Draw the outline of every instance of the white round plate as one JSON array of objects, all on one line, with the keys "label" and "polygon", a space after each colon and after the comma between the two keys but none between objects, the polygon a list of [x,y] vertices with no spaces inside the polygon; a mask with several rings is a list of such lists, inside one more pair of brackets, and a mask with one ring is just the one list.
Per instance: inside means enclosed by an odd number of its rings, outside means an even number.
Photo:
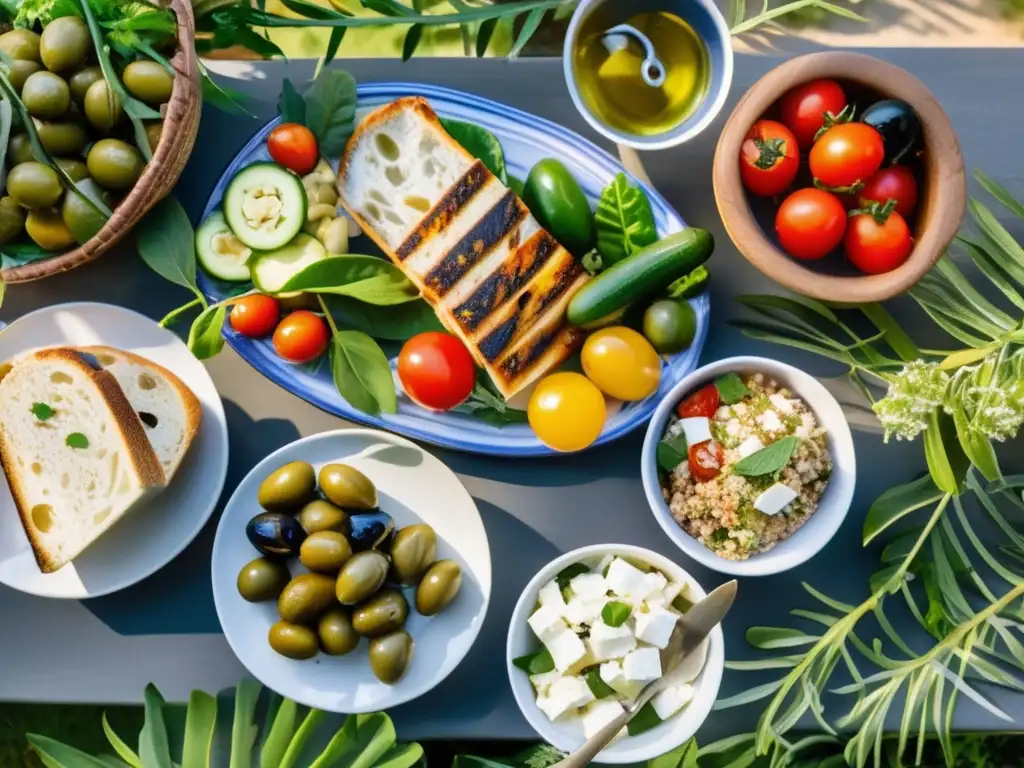
[{"label": "white round plate", "polygon": [[209,373],[177,336],[141,314],[113,305],[83,302],[52,306],[24,315],[0,332],[0,362],[40,347],[106,345],[143,356],[175,373],[193,392],[202,404],[202,425],[179,471],[167,488],[139,509],[127,515],[73,561],[54,573],[43,574],[37,565],[5,479],[0,487],[0,583],[21,591],[45,597],[79,599],[97,597],[123,589],[151,575],[179,554],[198,534],[216,506],[225,482],[228,458],[228,433],[223,406]]},{"label": "white round plate", "polygon": [[[348,429],[306,437],[281,448],[258,464],[241,482],[226,506],[217,528],[212,560],[213,595],[225,637],[244,666],[267,687],[304,705],[332,712],[355,713],[378,711],[412,700],[434,688],[453,671],[473,645],[486,615],[491,590],[491,562],[487,535],[474,501],[454,473],[435,457],[403,438],[370,429]],[[393,517],[397,529],[420,522],[432,526],[438,537],[437,559],[453,559],[462,567],[463,581],[459,594],[442,614],[425,618],[412,610],[405,627],[414,640],[413,658],[405,676],[391,687],[378,681],[370,671],[365,640],[347,656],[333,657],[321,654],[310,660],[292,660],[275,653],[268,645],[268,630],[278,618],[276,602],[250,603],[241,598],[236,589],[236,576],[245,564],[259,555],[246,538],[245,523],[260,510],[257,500],[258,487],[266,476],[283,464],[300,459],[319,469],[324,463],[345,462],[366,474],[378,489],[379,507]],[[296,561],[291,566],[293,574],[306,570]]]}]

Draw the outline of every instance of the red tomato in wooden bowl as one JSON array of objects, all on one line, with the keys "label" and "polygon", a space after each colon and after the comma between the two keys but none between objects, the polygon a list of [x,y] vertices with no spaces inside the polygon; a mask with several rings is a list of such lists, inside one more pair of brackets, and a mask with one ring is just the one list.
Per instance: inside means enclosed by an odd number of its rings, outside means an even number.
[{"label": "red tomato in wooden bowl", "polygon": [[474,386],[476,377],[476,367],[471,355],[462,342],[454,336],[443,332],[425,332],[412,337],[403,346],[398,359],[398,376],[407,395],[421,406],[434,410],[449,410],[460,404],[468,398]]},{"label": "red tomato in wooden bowl", "polygon": [[758,120],[751,128],[741,146],[740,155],[740,173],[744,187],[754,195],[769,197],[780,194],[791,186],[799,169],[799,151],[796,138],[784,124],[770,120]]},{"label": "red tomato in wooden bowl", "polygon": [[895,200],[884,205],[872,204],[871,209],[855,213],[850,219],[845,238],[845,248],[848,259],[859,269],[867,274],[881,274],[897,268],[907,260],[913,248],[913,238],[905,220],[895,209]]},{"label": "red tomato in wooden bowl", "polygon": [[829,192],[815,188],[809,188],[795,191],[783,201],[776,215],[776,230],[781,246],[789,255],[801,260],[812,260],[821,258],[837,247],[842,240],[847,224],[847,212],[837,196]]},{"label": "red tomato in wooden bowl", "polygon": [[806,149],[811,147],[817,134],[826,123],[826,115],[839,116],[847,104],[846,96],[841,86],[835,80],[821,79],[806,83],[787,92],[779,102],[779,110],[782,123],[794,134],[801,148]]},{"label": "red tomato in wooden bowl", "polygon": [[867,181],[880,169],[885,153],[882,136],[875,128],[861,123],[840,123],[826,130],[814,144],[809,155],[809,164],[812,175],[823,185],[830,188],[847,188]]},{"label": "red tomato in wooden bowl", "polygon": [[295,123],[282,123],[273,129],[267,139],[268,151],[273,161],[300,175],[309,174],[319,162],[319,152],[317,142],[315,137],[308,127]]},{"label": "red tomato in wooden bowl", "polygon": [[918,200],[918,188],[916,179],[912,171],[903,166],[894,166],[882,169],[869,179],[859,194],[859,207],[868,207],[872,202],[883,204],[892,199],[896,201],[895,211],[905,218],[911,215],[915,210]]}]

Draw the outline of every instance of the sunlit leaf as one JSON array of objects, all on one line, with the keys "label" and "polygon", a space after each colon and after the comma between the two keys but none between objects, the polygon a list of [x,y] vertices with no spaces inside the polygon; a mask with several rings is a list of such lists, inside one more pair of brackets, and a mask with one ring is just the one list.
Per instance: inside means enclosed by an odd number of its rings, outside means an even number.
[{"label": "sunlit leaf", "polygon": [[936,486],[930,475],[925,475],[917,480],[891,488],[879,496],[868,509],[863,526],[863,542],[866,547],[876,536],[907,515],[937,502],[942,498],[943,494]]}]

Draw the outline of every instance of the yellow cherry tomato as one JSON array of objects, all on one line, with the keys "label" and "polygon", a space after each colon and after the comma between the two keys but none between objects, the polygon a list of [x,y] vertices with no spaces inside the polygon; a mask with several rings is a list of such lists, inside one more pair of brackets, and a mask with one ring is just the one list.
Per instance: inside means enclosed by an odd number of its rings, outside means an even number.
[{"label": "yellow cherry tomato", "polygon": [[582,363],[585,374],[601,391],[614,398],[626,401],[642,400],[657,390],[661,374],[661,360],[652,345],[639,333],[629,328],[619,326],[601,329],[590,335],[583,346]]},{"label": "yellow cherry tomato", "polygon": [[571,452],[584,449],[596,440],[604,425],[606,413],[604,397],[595,385],[582,374],[569,372],[554,373],[542,379],[535,388],[528,405],[528,417],[530,425],[543,443],[556,451]]}]

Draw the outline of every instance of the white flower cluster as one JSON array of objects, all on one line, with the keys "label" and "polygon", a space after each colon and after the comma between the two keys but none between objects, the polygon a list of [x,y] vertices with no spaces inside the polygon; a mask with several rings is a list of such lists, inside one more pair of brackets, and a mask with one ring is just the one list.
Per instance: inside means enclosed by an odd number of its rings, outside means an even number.
[{"label": "white flower cluster", "polygon": [[1024,422],[1024,380],[1021,369],[1024,359],[1019,353],[995,366],[985,362],[958,370],[954,378],[954,386],[950,389],[960,401],[970,422],[971,428],[990,439],[1002,442],[1015,436]]},{"label": "white flower cluster", "polygon": [[944,404],[950,377],[935,364],[918,360],[907,364],[904,368],[891,382],[886,396],[874,404],[873,408],[885,431],[885,442],[894,434],[898,440],[912,440],[927,428],[929,419],[936,408]]}]

